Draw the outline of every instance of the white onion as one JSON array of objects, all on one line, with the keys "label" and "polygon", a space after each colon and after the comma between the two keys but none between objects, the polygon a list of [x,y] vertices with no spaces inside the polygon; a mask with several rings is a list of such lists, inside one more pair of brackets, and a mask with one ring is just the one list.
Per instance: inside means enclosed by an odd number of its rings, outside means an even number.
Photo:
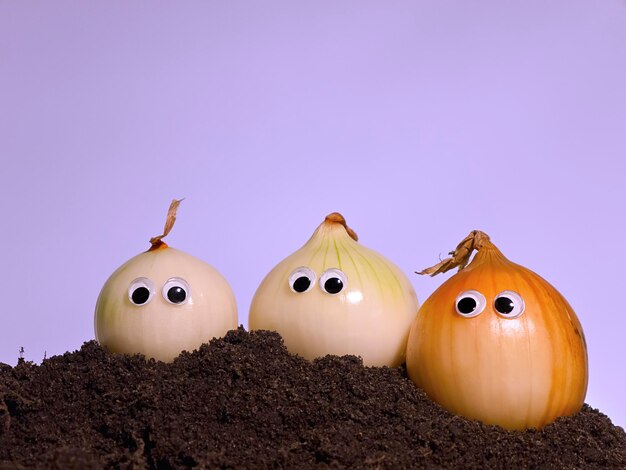
[{"label": "white onion", "polygon": [[417,297],[410,282],[397,266],[383,256],[359,244],[353,231],[347,227],[345,220],[339,213],[333,213],[328,216],[304,246],[278,264],[264,279],[255,294],[250,308],[249,325],[250,330],[266,329],[279,332],[289,350],[310,360],[327,354],[344,355],[349,354],[361,356],[365,365],[378,366],[396,366],[403,362],[409,329],[418,309]]},{"label": "white onion", "polygon": [[104,284],[97,301],[94,322],[96,339],[106,349],[114,353],[139,354],[162,361],[171,361],[184,350],[191,351],[215,337],[222,337],[228,330],[237,328],[237,311],[235,297],[229,285],[219,272],[208,264],[188,254],[170,247],[161,240],[173,226],[178,201],[174,201],[168,214],[168,222],[162,236],[151,238],[152,248],[130,259],[115,271]]}]

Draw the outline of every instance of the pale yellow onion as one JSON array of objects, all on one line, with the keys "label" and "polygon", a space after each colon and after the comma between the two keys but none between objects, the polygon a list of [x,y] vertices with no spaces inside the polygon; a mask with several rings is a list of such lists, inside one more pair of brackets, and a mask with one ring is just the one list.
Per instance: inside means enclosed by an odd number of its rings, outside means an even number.
[{"label": "pale yellow onion", "polygon": [[[362,356],[365,366],[396,366],[403,362],[408,331],[419,306],[416,295],[410,282],[397,266],[383,256],[359,244],[354,233],[348,228],[343,217],[337,213],[328,215],[304,246],[278,264],[264,279],[254,295],[250,308],[249,325],[250,330],[273,330],[280,333],[289,351],[311,359],[329,354]],[[332,294],[323,291],[320,278],[328,269],[339,269],[345,274],[346,282],[340,293]],[[300,267],[310,269],[316,279],[309,291],[299,293],[292,290],[289,280],[291,274]]]},{"label": "pale yellow onion", "polygon": [[[95,313],[95,335],[98,342],[109,351],[117,353],[140,354],[163,361],[171,361],[184,350],[191,351],[215,337],[222,337],[228,330],[237,328],[237,313],[235,297],[228,283],[218,271],[200,259],[168,246],[162,240],[173,224],[177,204],[173,203],[168,214],[168,224],[162,236],[153,238],[150,250],[133,257],[116,270],[105,283],[98,298]],[[137,278],[139,282],[133,287],[141,287],[148,283],[152,288],[150,301],[136,306],[130,299],[129,288]],[[168,288],[182,287],[186,292],[184,303],[173,304],[166,300],[167,292],[163,289],[166,283]]]},{"label": "pale yellow onion", "polygon": [[[424,302],[412,326],[407,347],[407,370],[410,378],[434,400],[452,412],[490,424],[496,424],[509,429],[541,428],[558,417],[570,415],[581,409],[587,388],[587,350],[581,325],[571,306],[555,288],[534,272],[508,260],[483,232],[474,231],[459,244],[451,257],[421,273],[434,275],[456,267],[462,268],[444,283]],[[471,262],[465,267],[473,250],[478,250]]]}]

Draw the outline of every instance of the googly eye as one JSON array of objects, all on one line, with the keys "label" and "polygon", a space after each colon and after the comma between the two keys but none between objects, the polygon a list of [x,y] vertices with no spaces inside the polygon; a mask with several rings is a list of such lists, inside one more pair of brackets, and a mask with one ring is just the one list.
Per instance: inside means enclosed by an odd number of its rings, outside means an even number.
[{"label": "googly eye", "polygon": [[483,294],[475,290],[468,290],[460,293],[457,297],[455,302],[456,312],[460,315],[466,318],[471,318],[481,314],[486,305],[486,300]]},{"label": "googly eye", "polygon": [[149,278],[141,277],[137,278],[130,283],[128,291],[128,297],[131,303],[137,306],[142,306],[148,303],[152,298],[154,294],[154,286],[153,282]]},{"label": "googly eye", "polygon": [[340,269],[332,268],[327,270],[321,275],[320,280],[320,288],[325,292],[331,294],[337,294],[343,290],[347,283],[347,278],[345,274]]},{"label": "googly eye", "polygon": [[289,277],[289,285],[292,291],[298,293],[303,293],[308,291],[314,286],[316,279],[316,275],[314,271],[307,267],[299,267],[292,272]]},{"label": "googly eye", "polygon": [[525,311],[525,303],[522,297],[517,292],[506,290],[496,296],[494,303],[494,307],[497,313],[503,317],[511,319],[519,317]]},{"label": "googly eye", "polygon": [[162,289],[162,297],[168,302],[175,305],[181,305],[187,303],[191,294],[190,287],[184,279],[176,277],[174,277],[167,280]]}]

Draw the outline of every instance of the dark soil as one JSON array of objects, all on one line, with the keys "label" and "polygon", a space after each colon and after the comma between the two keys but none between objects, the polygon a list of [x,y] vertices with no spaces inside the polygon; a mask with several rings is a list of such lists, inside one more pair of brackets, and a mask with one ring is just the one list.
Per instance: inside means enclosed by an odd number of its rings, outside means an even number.
[{"label": "dark soil", "polygon": [[407,378],[404,369],[364,368],[357,357],[326,357],[312,363],[287,353],[278,334],[266,332],[249,333],[240,328],[192,353],[183,353],[173,364],[145,361],[142,357],[110,355],[92,341],[84,344],[80,351],[46,359],[40,366],[21,360],[15,368],[0,364],[0,468],[9,468],[223,468],[305,468],[309,467],[366,468],[450,467],[457,468],[626,468],[626,434],[603,414],[587,406],[574,417],[561,418],[541,431],[512,432],[456,417],[435,405]]}]

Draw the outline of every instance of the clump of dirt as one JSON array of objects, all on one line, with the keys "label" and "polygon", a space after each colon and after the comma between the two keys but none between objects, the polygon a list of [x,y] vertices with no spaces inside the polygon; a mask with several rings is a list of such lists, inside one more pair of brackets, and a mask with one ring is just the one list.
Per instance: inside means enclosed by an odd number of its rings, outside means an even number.
[{"label": "clump of dirt", "polygon": [[306,468],[310,467],[369,468],[447,467],[462,468],[626,468],[626,433],[602,414],[586,405],[579,414],[558,420],[541,431],[512,432],[456,417],[434,404],[407,377],[404,369],[363,367],[359,358],[330,356],[311,362],[287,353],[278,334],[270,332],[248,332],[240,328],[192,353],[184,353],[171,364],[106,353],[95,341],[86,342],[79,351],[50,358],[38,366],[21,359],[15,367],[0,364],[0,467],[19,468],[215,468]]}]

